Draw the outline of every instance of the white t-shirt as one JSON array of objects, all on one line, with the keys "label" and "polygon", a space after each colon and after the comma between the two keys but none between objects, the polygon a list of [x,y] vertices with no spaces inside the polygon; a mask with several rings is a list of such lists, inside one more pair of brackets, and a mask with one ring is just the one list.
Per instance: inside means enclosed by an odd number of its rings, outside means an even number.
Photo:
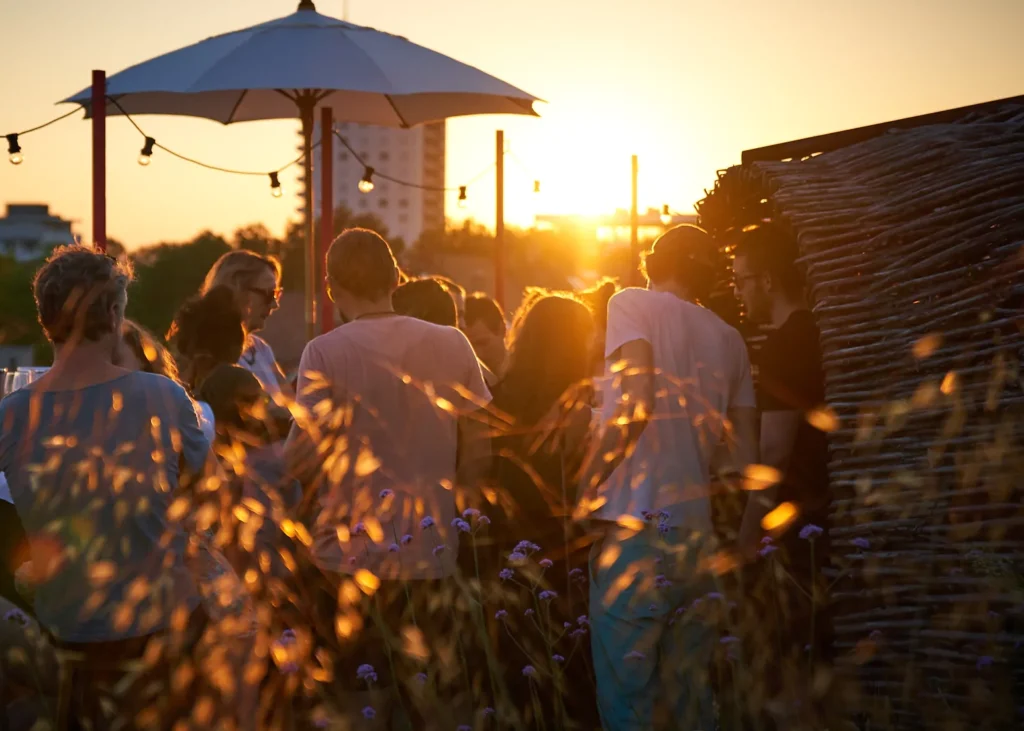
[{"label": "white t-shirt", "polygon": [[265,392],[272,398],[280,393],[280,384],[278,380],[278,369],[275,356],[270,345],[261,338],[255,335],[250,335],[248,339],[248,346],[243,352],[237,364],[249,371],[256,377]]},{"label": "white t-shirt", "polygon": [[723,435],[723,421],[729,409],[756,406],[748,353],[741,335],[709,310],[667,293],[631,288],[615,294],[609,302],[605,351],[607,376],[612,386],[602,407],[605,422],[610,419],[622,396],[621,379],[614,375],[617,350],[630,341],[643,340],[652,345],[655,374],[655,404],[651,418],[638,441],[634,453],[623,461],[597,492],[608,500],[593,516],[611,521],[628,514],[642,519],[643,512],[667,511],[667,524],[705,532],[711,528],[709,491],[711,458]]},{"label": "white t-shirt", "polygon": [[[297,402],[311,411],[327,397],[339,408],[351,407],[350,425],[336,432],[346,440],[346,449],[334,448],[324,456],[324,472],[329,476],[319,494],[321,509],[314,533],[314,555],[322,568],[349,574],[365,567],[381,578],[426,579],[448,576],[454,569],[459,536],[450,523],[457,517],[454,492],[457,442],[457,416],[469,413],[491,400],[471,344],[459,330],[401,316],[384,316],[354,320],[308,342],[301,359]],[[429,516],[432,527],[420,525]]]}]

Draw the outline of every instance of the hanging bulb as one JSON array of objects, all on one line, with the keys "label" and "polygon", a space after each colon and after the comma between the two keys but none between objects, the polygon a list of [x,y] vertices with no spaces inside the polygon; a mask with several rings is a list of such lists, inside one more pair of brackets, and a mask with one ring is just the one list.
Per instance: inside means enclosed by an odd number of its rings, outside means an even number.
[{"label": "hanging bulb", "polygon": [[374,168],[367,166],[365,169],[364,175],[358,184],[358,190],[363,193],[368,193],[374,190],[374,184],[372,178],[374,172]]},{"label": "hanging bulb", "polygon": [[155,139],[151,137],[146,137],[144,146],[140,152],[138,159],[139,166],[149,166],[155,143]]},{"label": "hanging bulb", "polygon": [[283,191],[278,176],[278,172],[270,172],[269,176],[271,183],[271,193],[273,197],[278,198],[282,197]]},{"label": "hanging bulb", "polygon": [[467,186],[459,186],[459,194],[457,204],[460,209],[463,209],[467,207]]},{"label": "hanging bulb", "polygon": [[19,165],[25,160],[20,146],[18,142],[18,134],[8,134],[6,137],[8,144],[9,160],[12,165]]},{"label": "hanging bulb", "polygon": [[536,193],[540,193],[540,181],[535,179],[533,187],[533,192]]},{"label": "hanging bulb", "polygon": [[668,205],[667,204],[663,206],[662,211],[660,218],[663,225],[667,226],[671,223],[673,218]]}]

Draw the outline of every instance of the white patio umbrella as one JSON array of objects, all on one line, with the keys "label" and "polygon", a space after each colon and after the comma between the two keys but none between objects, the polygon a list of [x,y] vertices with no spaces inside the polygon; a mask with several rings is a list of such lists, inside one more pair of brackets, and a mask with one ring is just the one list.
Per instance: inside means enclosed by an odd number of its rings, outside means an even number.
[{"label": "white patio umbrella", "polygon": [[[389,33],[363,27],[317,13],[312,0],[301,0],[296,13],[242,30],[216,36],[125,69],[107,79],[107,95],[118,102],[107,104],[106,114],[166,114],[208,118],[227,124],[255,120],[298,118],[302,123],[305,143],[307,322],[312,324],[315,285],[313,275],[312,146],[313,124],[317,107],[330,107],[337,121],[406,128],[451,117],[480,114],[536,114],[532,104],[539,99],[473,67]],[[61,102],[80,104],[91,117],[91,92],[88,88]]]}]

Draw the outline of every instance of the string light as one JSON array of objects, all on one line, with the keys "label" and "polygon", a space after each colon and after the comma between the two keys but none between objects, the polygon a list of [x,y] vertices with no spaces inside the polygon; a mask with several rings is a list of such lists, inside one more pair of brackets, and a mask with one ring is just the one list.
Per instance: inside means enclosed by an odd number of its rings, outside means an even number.
[{"label": "string light", "polygon": [[271,193],[273,197],[278,198],[282,197],[283,193],[278,174],[277,172],[270,172],[269,176],[271,184]]},{"label": "string light", "polygon": [[457,203],[458,207],[464,209],[467,205],[467,186],[459,186],[459,194]]},{"label": "string light", "polygon": [[12,165],[18,165],[22,163],[24,159],[18,140],[19,135],[15,133],[7,134],[9,160]]},{"label": "string light", "polygon": [[669,205],[665,204],[662,209],[662,212],[660,217],[661,221],[664,226],[668,226],[672,221],[672,216]]},{"label": "string light", "polygon": [[151,161],[151,157],[153,153],[154,146],[156,142],[154,138],[146,136],[145,143],[140,153],[138,160],[139,165],[144,166],[148,166]]},{"label": "string light", "polygon": [[541,185],[539,180],[534,180],[533,188],[533,192],[537,194],[541,193],[540,185]]},{"label": "string light", "polygon": [[374,172],[374,168],[366,165],[364,174],[361,180],[359,181],[358,186],[359,191],[365,194],[374,190],[375,186],[372,179]]}]

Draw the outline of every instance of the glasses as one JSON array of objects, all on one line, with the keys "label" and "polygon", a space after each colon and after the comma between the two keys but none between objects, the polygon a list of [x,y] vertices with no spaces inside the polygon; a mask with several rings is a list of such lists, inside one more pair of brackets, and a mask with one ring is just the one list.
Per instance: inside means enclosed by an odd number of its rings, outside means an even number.
[{"label": "glasses", "polygon": [[279,304],[282,293],[282,288],[276,288],[272,290],[254,287],[250,287],[246,289],[252,293],[260,296],[269,304]]},{"label": "glasses", "polygon": [[23,367],[16,370],[10,369],[6,371],[3,381],[3,390],[1,395],[5,396],[28,385],[39,377],[49,369],[47,368],[25,368]]}]

